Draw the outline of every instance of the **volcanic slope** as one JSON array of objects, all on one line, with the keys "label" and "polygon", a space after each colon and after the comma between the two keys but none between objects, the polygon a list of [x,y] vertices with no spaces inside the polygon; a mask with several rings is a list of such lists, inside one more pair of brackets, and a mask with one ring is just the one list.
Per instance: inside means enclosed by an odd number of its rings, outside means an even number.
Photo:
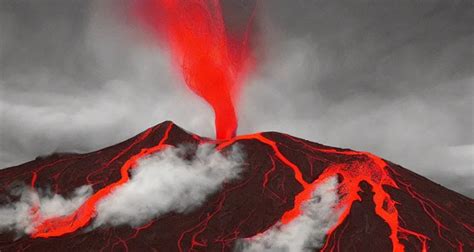
[{"label": "volcanic slope", "polygon": [[[80,186],[91,185],[94,192],[87,202],[89,209],[84,205],[72,214],[44,221],[31,234],[20,236],[12,231],[0,233],[0,251],[82,251],[86,250],[121,251],[232,251],[239,239],[253,237],[266,231],[277,223],[288,224],[301,214],[301,206],[325,178],[337,176],[339,183],[337,191],[340,198],[337,209],[340,213],[336,223],[329,230],[319,251],[474,251],[474,200],[441,186],[400,166],[368,153],[325,146],[277,132],[267,132],[237,137],[230,140],[216,142],[187,132],[168,121],[151,128],[132,138],[116,145],[86,154],[56,154],[39,158],[21,165],[0,170],[0,206],[4,206],[18,199],[10,191],[21,183],[40,189],[49,188],[57,194],[68,195]],[[137,159],[167,147],[186,144],[197,145],[209,142],[225,154],[227,149],[238,143],[245,157],[240,178],[226,183],[220,191],[209,196],[204,204],[188,213],[168,213],[139,227],[121,226],[105,226],[94,229],[89,228],[95,214],[94,205],[106,196],[112,185],[120,186],[120,182],[126,183]]]}]

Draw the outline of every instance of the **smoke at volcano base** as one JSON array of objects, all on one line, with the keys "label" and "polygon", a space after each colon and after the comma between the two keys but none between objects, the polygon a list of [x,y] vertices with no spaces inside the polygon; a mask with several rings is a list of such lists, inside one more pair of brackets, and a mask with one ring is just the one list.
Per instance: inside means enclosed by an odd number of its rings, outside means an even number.
[{"label": "smoke at volcano base", "polygon": [[95,225],[113,224],[112,225],[128,224],[136,226],[171,211],[173,212],[186,213],[204,203],[207,197],[220,189],[223,184],[239,177],[243,157],[238,148],[234,148],[226,157],[215,150],[212,145],[198,145],[195,157],[191,160],[185,160],[188,151],[185,147],[177,148],[168,148],[163,151],[144,158],[140,161],[137,168],[132,171],[132,179],[123,186],[118,188],[109,196],[98,204],[98,215]]},{"label": "smoke at volcano base", "polygon": [[10,192],[12,196],[20,196],[19,200],[13,202],[7,205],[0,206],[0,233],[5,232],[14,231],[20,236],[24,234],[29,234],[33,232],[35,227],[35,219],[38,219],[40,214],[42,218],[50,218],[69,214],[77,209],[92,193],[92,187],[88,185],[77,188],[71,195],[64,196],[53,193],[49,190],[37,192],[28,187],[24,186],[15,189]]},{"label": "smoke at volcano base", "polygon": [[303,213],[291,222],[285,225],[283,225],[279,222],[263,233],[251,238],[242,240],[238,242],[235,251],[256,252],[285,251],[290,252],[313,251],[323,245],[323,241],[330,228],[337,223],[339,215],[336,209],[339,197],[337,190],[338,181],[336,176],[325,181],[315,189],[311,198],[303,207]]},{"label": "smoke at volcano base", "polygon": [[[97,216],[94,221],[94,228],[105,225],[128,225],[137,226],[169,212],[185,213],[190,211],[204,203],[207,197],[220,189],[223,184],[239,177],[244,156],[236,145],[224,155],[214,149],[212,145],[204,144],[196,147],[191,146],[169,147],[160,152],[143,157],[131,171],[131,179],[122,186],[114,190],[97,205]],[[77,210],[92,194],[92,186],[84,186],[75,190],[72,195],[64,196],[49,192],[37,192],[27,187],[20,187],[11,192],[12,196],[21,196],[18,200],[6,205],[0,206],[0,232],[15,231],[20,235],[34,233],[36,228],[41,225],[49,219],[68,215]],[[191,158],[187,157],[192,153],[196,154]]]},{"label": "smoke at volcano base", "polygon": [[[474,195],[473,180],[473,98],[474,7],[472,1],[362,1],[262,1],[258,8],[257,16],[259,37],[256,42],[257,71],[244,87],[239,112],[239,133],[267,130],[278,130],[327,144],[370,151],[407,167],[449,187],[469,195]],[[0,3],[0,167],[17,164],[56,151],[89,151],[115,143],[133,135],[156,123],[169,119],[188,130],[213,137],[213,115],[207,105],[185,88],[178,73],[171,67],[168,52],[136,26],[126,13],[127,1],[66,1],[52,0],[30,1],[7,0]],[[254,2],[225,0],[224,17],[236,23],[253,8]]]}]

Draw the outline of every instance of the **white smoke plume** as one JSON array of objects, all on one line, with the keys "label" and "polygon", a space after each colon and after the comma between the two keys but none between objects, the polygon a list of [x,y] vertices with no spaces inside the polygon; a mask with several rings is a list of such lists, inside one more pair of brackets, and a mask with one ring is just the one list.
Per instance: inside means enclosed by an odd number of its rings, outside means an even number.
[{"label": "white smoke plume", "polygon": [[[0,206],[0,233],[13,231],[20,235],[30,233],[34,230],[35,218],[41,218],[41,219],[67,215],[71,213],[75,210],[92,194],[92,187],[88,185],[77,188],[71,195],[66,197],[48,192],[38,192],[28,187],[22,187],[11,192],[12,194],[20,197],[19,201],[4,206]],[[33,211],[34,207],[39,207],[38,211]]]},{"label": "white smoke plume", "polygon": [[202,204],[208,196],[217,191],[226,182],[238,178],[241,168],[242,157],[238,147],[234,147],[229,154],[225,156],[216,150],[210,145],[198,145],[196,155],[190,160],[185,158],[190,148],[185,147],[168,148],[163,151],[144,158],[139,161],[138,167],[132,170],[132,176],[130,181],[118,188],[109,196],[98,204],[98,215],[95,222],[95,226],[107,224],[116,225],[126,224],[138,225],[168,212],[177,212],[181,213],[189,211]]},{"label": "white smoke plume", "polygon": [[[93,224],[93,228],[103,225],[120,225],[127,224],[133,226],[138,225],[169,212],[185,213],[202,204],[208,196],[220,189],[223,183],[239,177],[243,156],[238,146],[234,146],[226,155],[216,151],[211,144],[203,144],[196,147],[194,156],[189,155],[193,150],[192,146],[169,147],[158,153],[147,156],[138,161],[137,167],[131,170],[131,177],[128,182],[120,186],[98,204],[97,209],[97,217]],[[17,201],[4,206],[0,206],[0,233],[14,231],[21,235],[33,233],[36,224],[45,219],[67,215],[79,208],[92,193],[92,189],[89,185],[77,188],[69,197],[51,193],[38,193],[30,188],[23,187],[11,193],[21,198]],[[35,206],[40,206],[39,211],[34,211]],[[39,218],[39,222],[34,220]]]},{"label": "white smoke plume", "polygon": [[236,247],[236,251],[249,252],[292,252],[311,251],[322,246],[325,237],[328,231],[336,222],[341,212],[335,208],[339,198],[337,191],[338,184],[337,177],[331,177],[325,181],[314,191],[311,199],[302,206],[303,213],[291,222],[285,225],[280,222],[276,224],[268,230],[258,236],[239,241]]}]

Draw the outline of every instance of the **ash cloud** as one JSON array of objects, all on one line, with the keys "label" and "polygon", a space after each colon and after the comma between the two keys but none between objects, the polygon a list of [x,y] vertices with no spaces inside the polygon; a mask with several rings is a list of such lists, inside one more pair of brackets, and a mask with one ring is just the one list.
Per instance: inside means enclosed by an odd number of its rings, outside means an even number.
[{"label": "ash cloud", "polygon": [[263,233],[255,237],[238,241],[234,251],[245,252],[262,252],[279,251],[294,252],[313,251],[323,245],[324,238],[331,227],[336,224],[341,211],[336,208],[339,198],[337,191],[338,182],[336,177],[331,177],[322,183],[313,193],[312,198],[303,205],[302,210],[302,214],[288,224],[283,225],[279,222]]},{"label": "ash cloud", "polygon": [[[468,0],[446,1],[371,0],[359,1],[337,0],[294,1],[277,0],[258,3],[255,49],[257,69],[244,87],[239,108],[240,125],[239,133],[274,130],[281,131],[325,144],[368,151],[400,164],[447,187],[472,197],[474,193],[473,149],[474,17],[474,4]],[[168,52],[127,15],[128,1],[6,0],[0,2],[0,152],[0,167],[15,165],[52,152],[87,152],[116,143],[164,120],[171,120],[186,129],[205,136],[213,136],[213,113],[207,105],[185,88],[182,78],[170,63]],[[225,14],[233,25],[243,20],[254,1],[224,0]]]}]

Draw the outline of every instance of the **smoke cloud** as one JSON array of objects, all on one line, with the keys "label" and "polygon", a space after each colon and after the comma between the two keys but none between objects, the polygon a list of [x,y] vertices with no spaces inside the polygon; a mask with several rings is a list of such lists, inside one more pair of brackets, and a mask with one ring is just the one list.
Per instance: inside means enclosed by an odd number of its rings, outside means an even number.
[{"label": "smoke cloud", "polygon": [[302,214],[288,224],[283,225],[279,222],[263,233],[255,237],[239,241],[236,246],[235,251],[250,252],[271,252],[269,251],[294,252],[313,251],[323,245],[324,238],[331,227],[337,222],[340,212],[336,207],[339,197],[337,191],[338,182],[336,177],[331,177],[325,181],[314,191],[311,199],[302,206]]},{"label": "smoke cloud", "polygon": [[[447,187],[473,197],[474,161],[473,107],[474,88],[474,6],[471,0],[447,1],[371,0],[361,1],[339,0],[295,1],[259,1],[256,19],[257,27],[255,46],[256,71],[243,86],[239,109],[239,134],[276,130],[325,144],[371,152],[406,167]],[[0,167],[15,165],[52,152],[88,152],[117,143],[162,121],[171,120],[186,129],[204,136],[214,136],[213,111],[187,89],[178,71],[171,66],[168,52],[153,37],[134,22],[127,13],[128,1],[5,0],[0,2],[0,144]],[[224,18],[236,27],[247,16],[256,1],[224,0]]]},{"label": "smoke cloud", "polygon": [[[238,145],[234,145],[225,155],[215,150],[213,146],[209,144],[196,146],[169,147],[158,153],[147,156],[139,160],[137,165],[131,172],[130,180],[113,191],[97,204],[97,215],[92,226],[94,228],[104,225],[127,225],[136,226],[169,212],[185,213],[191,211],[205,202],[206,198],[220,189],[223,184],[239,177],[243,160],[243,154],[239,149]],[[92,193],[92,187],[84,186],[76,189],[68,198],[52,193],[38,193],[26,187],[18,190],[12,191],[12,195],[20,196],[19,200],[8,205],[0,207],[0,232],[16,231],[19,235],[32,233],[36,225],[40,224],[45,219],[67,215],[79,208]],[[39,206],[38,210],[34,209]]]},{"label": "smoke cloud", "polygon": [[190,149],[185,147],[177,148],[168,148],[163,151],[140,160],[136,168],[132,170],[132,179],[111,193],[106,199],[102,200],[98,206],[98,215],[95,221],[95,226],[108,224],[113,225],[127,224],[136,226],[169,212],[185,213],[202,204],[208,196],[220,189],[223,184],[231,180],[238,178],[241,168],[243,157],[237,146],[233,147],[232,151],[225,156],[214,149],[212,145],[199,145],[196,151],[196,156],[187,161],[185,157]]},{"label": "smoke cloud", "polygon": [[38,192],[28,187],[24,186],[11,192],[12,196],[20,196],[19,200],[8,205],[4,206],[0,206],[0,232],[16,232],[18,235],[29,234],[34,231],[35,223],[36,219],[50,218],[58,216],[68,215],[78,208],[92,193],[92,187],[88,185],[77,188],[71,195],[66,197],[50,192],[51,191]]}]

